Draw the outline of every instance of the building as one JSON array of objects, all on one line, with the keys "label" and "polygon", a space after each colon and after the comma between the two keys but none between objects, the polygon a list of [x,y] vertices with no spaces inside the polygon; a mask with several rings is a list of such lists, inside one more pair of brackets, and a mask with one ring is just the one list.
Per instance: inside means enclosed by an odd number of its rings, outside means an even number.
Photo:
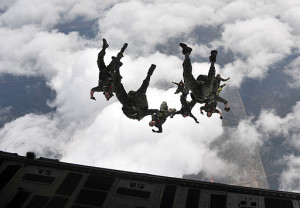
[{"label": "building", "polygon": [[300,194],[263,189],[244,187],[176,178],[153,175],[100,168],[66,163],[51,159],[43,158],[36,158],[35,154],[30,152],[25,156],[20,156],[15,153],[0,152],[0,208],[61,208],[94,208],[98,207],[105,208],[300,208]]}]

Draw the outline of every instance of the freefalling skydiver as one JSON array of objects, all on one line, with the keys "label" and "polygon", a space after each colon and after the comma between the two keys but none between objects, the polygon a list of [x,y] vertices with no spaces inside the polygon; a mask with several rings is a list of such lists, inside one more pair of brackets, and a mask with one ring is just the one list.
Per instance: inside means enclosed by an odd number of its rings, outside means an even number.
[{"label": "freefalling skydiver", "polygon": [[223,119],[223,115],[222,111],[217,109],[217,102],[209,102],[211,103],[206,103],[204,106],[200,107],[200,113],[202,114],[204,114],[203,111],[204,110],[207,114],[206,113],[207,117],[211,117],[213,113],[219,113],[220,115],[220,119]]},{"label": "freefalling skydiver", "polygon": [[182,93],[180,97],[180,101],[182,106],[180,110],[178,111],[177,111],[170,116],[172,118],[177,114],[181,114],[184,118],[189,116],[189,117],[193,118],[195,122],[199,124],[199,123],[197,119],[192,113],[191,111],[194,106],[195,106],[196,102],[195,100],[187,101],[187,96],[189,92],[189,90],[184,87],[184,83],[182,82],[183,89],[181,91]]},{"label": "freefalling skydiver", "polygon": [[154,126],[158,128],[158,130],[156,130],[152,129],[153,132],[158,133],[162,133],[162,126],[165,122],[167,118],[168,117],[174,114],[176,110],[175,108],[170,108],[169,110],[167,103],[164,101],[163,101],[160,106],[160,110],[152,115],[152,119],[149,123],[149,126],[152,127]]},{"label": "freefalling skydiver", "polygon": [[217,51],[212,49],[210,58],[209,59],[211,63],[208,75],[199,75],[196,80],[193,75],[192,72],[192,67],[189,55],[192,51],[192,48],[188,47],[185,43],[180,43],[181,49],[182,47],[182,52],[185,56],[185,58],[183,64],[183,74],[185,86],[190,90],[191,90],[191,96],[195,101],[199,103],[218,102],[223,102],[225,106],[225,110],[228,111],[230,110],[227,100],[224,99],[217,95],[216,94],[218,88],[216,87],[218,86],[215,74],[216,73],[214,65],[216,61]]},{"label": "freefalling skydiver", "polygon": [[113,96],[112,85],[111,86],[112,81],[111,70],[110,71],[111,64],[107,66],[105,65],[104,58],[106,52],[104,51],[110,46],[106,43],[108,42],[104,39],[103,38],[103,43],[101,51],[98,54],[97,63],[99,71],[99,77],[98,86],[95,87],[90,90],[90,99],[96,100],[94,96],[94,92],[103,92],[104,95],[107,101]]},{"label": "freefalling skydiver", "polygon": [[[216,82],[216,84],[217,92],[215,93],[219,95],[218,90],[220,92],[222,89],[226,84],[220,85],[221,81],[223,81],[224,82],[229,80],[231,78],[229,77],[226,79],[222,78],[220,74],[221,73],[218,73],[215,78]],[[221,88],[221,89],[218,88],[222,87]]]},{"label": "freefalling skydiver", "polygon": [[[146,116],[158,112],[158,109],[148,109],[148,103],[146,93],[147,89],[149,85],[150,79],[157,65],[152,64],[149,69],[147,75],[139,89],[136,91],[132,91],[132,90],[127,93],[121,81],[122,78],[120,74],[120,68],[123,64],[120,59],[123,55],[124,50],[121,50],[117,57],[114,57],[115,63],[113,68],[112,66],[112,82],[113,90],[117,98],[123,106],[122,107],[123,112],[128,118],[140,120]],[[127,48],[127,43],[125,43],[123,48]]]},{"label": "freefalling skydiver", "polygon": [[182,80],[178,83],[174,82],[171,82],[176,85],[177,85],[177,88],[174,94],[178,94],[178,93],[183,91],[184,87],[184,84]]}]

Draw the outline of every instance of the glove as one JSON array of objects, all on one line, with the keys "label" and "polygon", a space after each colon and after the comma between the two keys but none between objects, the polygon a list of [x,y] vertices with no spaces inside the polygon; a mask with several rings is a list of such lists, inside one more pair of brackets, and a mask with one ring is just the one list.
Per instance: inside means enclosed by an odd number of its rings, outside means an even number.
[{"label": "glove", "polygon": [[201,111],[200,113],[203,115],[205,114]]},{"label": "glove", "polygon": [[95,100],[96,100],[95,97],[90,97],[90,99]]},{"label": "glove", "polygon": [[223,109],[227,111],[226,112],[230,111],[230,107],[226,108]]},{"label": "glove", "polygon": [[220,116],[221,121],[223,118],[223,116]]},{"label": "glove", "polygon": [[198,123],[200,122],[196,121],[197,124],[200,124]]}]

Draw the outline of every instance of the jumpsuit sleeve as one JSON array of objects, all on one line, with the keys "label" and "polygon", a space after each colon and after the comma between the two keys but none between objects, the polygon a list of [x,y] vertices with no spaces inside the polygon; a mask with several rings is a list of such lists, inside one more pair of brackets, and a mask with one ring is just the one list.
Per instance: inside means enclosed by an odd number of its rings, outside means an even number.
[{"label": "jumpsuit sleeve", "polygon": [[158,130],[157,132],[156,130],[152,129],[153,132],[158,133],[162,133],[162,125],[158,125],[160,126],[157,126]]},{"label": "jumpsuit sleeve", "polygon": [[196,117],[191,113],[190,112],[190,117],[192,117],[196,123],[199,123]]}]

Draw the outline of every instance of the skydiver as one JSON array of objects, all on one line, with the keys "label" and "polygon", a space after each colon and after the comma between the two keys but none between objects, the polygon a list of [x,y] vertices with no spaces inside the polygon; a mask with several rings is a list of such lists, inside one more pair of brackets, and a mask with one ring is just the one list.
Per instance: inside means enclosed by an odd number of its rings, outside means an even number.
[{"label": "skydiver", "polygon": [[221,102],[223,103],[225,107],[224,109],[226,112],[230,111],[230,108],[227,100],[220,96],[216,94],[212,94],[206,99],[205,103],[216,103],[217,105],[217,102]]},{"label": "skydiver", "polygon": [[[132,91],[132,90],[127,93],[121,81],[121,79],[120,70],[119,70],[123,63],[121,62],[120,61],[120,57],[124,55],[123,54],[124,50],[120,52],[116,58],[114,58],[115,62],[115,67],[112,68],[112,80],[113,90],[116,95],[117,98],[123,106],[122,105],[122,110],[123,112],[128,118],[140,120],[146,116],[158,112],[158,110],[156,109],[148,109],[148,103],[146,93],[147,89],[149,85],[150,79],[156,67],[156,65],[152,64],[149,69],[147,75],[139,89],[136,91]],[[126,44],[126,48],[127,47],[126,43],[125,45],[124,43],[124,48]]]},{"label": "skydiver", "polygon": [[192,93],[191,95],[195,101],[201,103],[205,103],[207,99],[207,97],[214,93],[215,85],[216,81],[215,80],[215,69],[214,64],[216,61],[217,52],[216,50],[212,50],[211,52],[211,56],[209,58],[211,63],[208,75],[199,75],[196,81],[192,73],[192,67],[191,62],[189,56],[192,51],[192,48],[188,47],[185,43],[180,43],[181,49],[182,47],[182,52],[185,56],[185,58],[183,64],[183,72],[184,82],[186,86]]},{"label": "skydiver", "polygon": [[225,79],[221,77],[220,73],[218,73],[215,78],[216,82],[217,82],[217,86],[219,87],[222,80],[224,82],[229,80],[231,78],[229,77]]},{"label": "skydiver", "polygon": [[[180,101],[182,106],[180,110],[173,113],[170,117],[172,118],[177,114],[181,114],[184,118],[189,116],[194,119],[195,122],[198,123],[199,123],[197,119],[192,113],[191,111],[194,106],[195,106],[196,102],[195,100],[189,101],[187,101],[188,90],[186,88],[183,88],[182,93],[182,95],[180,97]],[[184,83],[183,86],[184,87]]]},{"label": "skydiver", "polygon": [[152,127],[154,126],[158,128],[158,130],[156,130],[152,129],[153,132],[158,133],[162,133],[162,126],[165,122],[167,118],[168,117],[172,115],[173,115],[176,110],[175,108],[170,108],[169,110],[167,103],[164,101],[163,101],[160,106],[160,110],[152,115],[152,119],[149,123],[149,126]]},{"label": "skydiver", "polygon": [[220,92],[226,84],[220,85],[221,83],[222,80],[224,82],[229,80],[231,78],[229,77],[226,79],[222,78],[220,74],[218,73],[215,78],[215,94],[219,95]]},{"label": "skydiver", "polygon": [[104,59],[106,47],[107,48],[110,46],[106,43],[108,42],[104,39],[103,38],[103,43],[101,51],[98,54],[97,63],[99,71],[99,77],[98,86],[95,87],[90,90],[90,99],[96,100],[94,96],[94,92],[103,92],[104,95],[107,101],[113,96],[112,88],[111,84],[112,80],[111,76],[110,67],[105,65]]},{"label": "skydiver", "polygon": [[176,85],[177,85],[177,88],[174,94],[178,94],[178,93],[183,91],[184,87],[184,84],[182,80],[178,83],[174,82],[171,82]]},{"label": "skydiver", "polygon": [[200,113],[203,114],[204,114],[203,111],[203,109],[206,113],[207,117],[211,117],[213,113],[219,113],[220,115],[220,119],[223,119],[223,115],[222,111],[217,109],[217,102],[209,102],[211,103],[206,103],[204,106],[200,107]]}]

